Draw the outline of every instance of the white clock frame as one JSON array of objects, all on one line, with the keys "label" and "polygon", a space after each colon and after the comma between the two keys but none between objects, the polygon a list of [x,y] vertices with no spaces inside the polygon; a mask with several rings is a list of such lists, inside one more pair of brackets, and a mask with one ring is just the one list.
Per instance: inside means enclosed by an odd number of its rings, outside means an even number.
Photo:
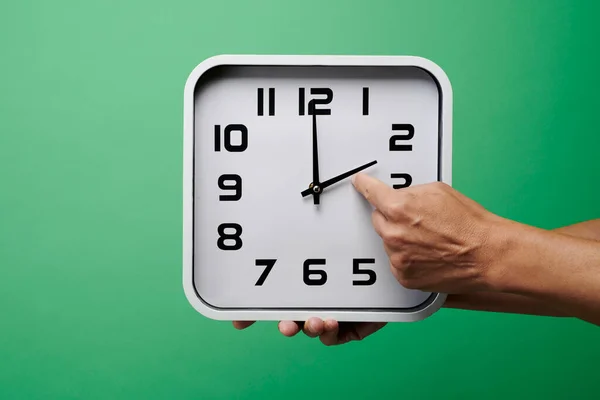
[{"label": "white clock frame", "polygon": [[196,311],[209,318],[217,320],[261,320],[265,321],[288,320],[304,321],[311,317],[328,318],[340,321],[411,322],[422,320],[430,316],[442,307],[447,297],[445,293],[433,293],[426,305],[411,311],[384,311],[372,312],[367,309],[345,310],[307,310],[291,309],[259,310],[250,308],[230,309],[219,309],[206,304],[196,292],[193,279],[193,214],[193,198],[194,176],[193,166],[194,148],[194,90],[202,75],[214,67],[225,65],[282,66],[410,66],[419,68],[429,73],[436,82],[440,97],[440,110],[439,129],[441,150],[440,155],[440,181],[452,185],[452,87],[446,74],[437,64],[425,58],[413,56],[367,56],[345,55],[217,55],[204,60],[192,70],[185,84],[184,93],[183,184],[183,280],[184,292],[189,302]]}]

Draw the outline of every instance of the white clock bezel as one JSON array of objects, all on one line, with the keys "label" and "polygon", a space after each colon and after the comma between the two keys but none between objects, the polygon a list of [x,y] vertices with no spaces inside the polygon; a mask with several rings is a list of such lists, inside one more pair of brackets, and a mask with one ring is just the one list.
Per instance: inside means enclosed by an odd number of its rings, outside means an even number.
[{"label": "white clock bezel", "polygon": [[307,310],[295,309],[291,310],[221,309],[215,308],[202,301],[195,289],[193,279],[193,214],[193,198],[194,176],[193,166],[194,148],[194,91],[197,83],[205,72],[215,67],[225,65],[282,66],[409,66],[421,68],[430,74],[437,84],[440,97],[440,117],[439,121],[440,137],[440,181],[452,185],[452,87],[446,74],[437,64],[425,58],[412,56],[300,55],[217,55],[209,58],[197,65],[190,74],[185,84],[184,93],[183,179],[183,286],[186,297],[195,310],[209,318],[217,320],[261,320],[265,321],[290,320],[303,321],[311,317],[330,318],[340,321],[411,322],[423,320],[442,308],[447,296],[443,293],[433,293],[434,297],[427,305],[414,311],[383,311],[373,312],[366,309],[332,311],[328,310]]}]

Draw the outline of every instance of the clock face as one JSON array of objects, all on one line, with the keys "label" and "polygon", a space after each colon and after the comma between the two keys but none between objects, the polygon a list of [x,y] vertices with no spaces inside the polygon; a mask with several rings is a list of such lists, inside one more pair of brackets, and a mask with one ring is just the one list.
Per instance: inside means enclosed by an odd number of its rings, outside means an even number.
[{"label": "clock face", "polygon": [[382,241],[371,225],[372,206],[352,187],[350,177],[358,168],[396,188],[443,180],[448,153],[444,147],[442,94],[438,79],[422,67],[411,65],[314,65],[298,63],[253,63],[241,62],[215,66],[203,73],[194,86],[187,109],[190,134],[186,143],[186,189],[192,203],[186,202],[185,287],[189,298],[207,316],[220,319],[284,319],[326,315],[341,320],[417,320],[440,307],[441,294],[404,289],[392,275]]}]

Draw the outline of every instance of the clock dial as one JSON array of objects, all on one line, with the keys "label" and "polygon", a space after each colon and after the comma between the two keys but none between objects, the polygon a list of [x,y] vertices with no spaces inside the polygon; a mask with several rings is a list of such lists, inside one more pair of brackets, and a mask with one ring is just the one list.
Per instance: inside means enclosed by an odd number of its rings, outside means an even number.
[{"label": "clock dial", "polygon": [[191,267],[190,283],[196,298],[207,308],[224,311],[270,312],[268,319],[283,317],[287,312],[302,311],[306,316],[337,312],[352,318],[351,312],[368,312],[375,321],[377,313],[416,313],[438,299],[438,294],[405,289],[393,277],[381,240],[371,225],[372,208],[351,185],[350,177],[360,169],[398,189],[417,184],[441,180],[442,163],[441,132],[441,95],[437,80],[424,69],[413,66],[224,65],[210,69],[195,86],[192,111],[193,118],[192,155],[193,180]]}]

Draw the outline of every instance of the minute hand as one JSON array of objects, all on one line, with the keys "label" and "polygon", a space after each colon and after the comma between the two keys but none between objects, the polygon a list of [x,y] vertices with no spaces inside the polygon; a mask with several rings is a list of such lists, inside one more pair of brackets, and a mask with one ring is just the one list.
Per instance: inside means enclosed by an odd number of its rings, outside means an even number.
[{"label": "minute hand", "polygon": [[[325,181],[320,184],[320,188],[323,189],[353,175],[358,172],[367,168],[377,163],[376,159],[375,161],[370,162],[354,169],[334,177]],[[312,187],[301,192],[302,196],[304,197],[312,194],[313,192]]]}]

